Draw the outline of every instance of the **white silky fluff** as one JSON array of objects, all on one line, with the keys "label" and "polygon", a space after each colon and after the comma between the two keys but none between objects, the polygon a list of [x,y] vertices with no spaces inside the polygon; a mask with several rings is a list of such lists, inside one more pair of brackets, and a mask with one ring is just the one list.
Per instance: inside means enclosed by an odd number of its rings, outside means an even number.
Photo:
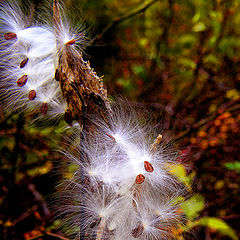
[{"label": "white silky fluff", "polygon": [[[173,152],[170,148],[165,146],[164,142],[159,144],[154,151],[150,151],[151,145],[158,134],[147,121],[138,114],[135,114],[131,107],[126,107],[126,103],[121,100],[115,104],[112,104],[112,112],[110,116],[106,116],[106,120],[99,120],[97,117],[89,116],[94,122],[96,130],[82,140],[81,148],[78,143],[79,141],[72,140],[70,144],[71,149],[75,149],[75,154],[69,151],[64,151],[64,156],[69,160],[70,164],[74,164],[77,170],[73,171],[71,179],[67,180],[63,187],[64,191],[61,191],[58,205],[61,216],[65,217],[65,226],[72,240],[73,239],[78,239],[79,229],[83,229],[87,235],[86,240],[97,239],[106,239],[115,240],[122,239],[131,240],[136,239],[149,240],[172,239],[174,230],[182,224],[184,219],[180,207],[180,202],[175,199],[186,194],[186,189],[176,178],[169,173],[171,166],[175,164],[175,160]],[[147,172],[144,166],[144,161],[148,161],[154,168],[154,172]],[[145,178],[144,182],[140,184],[135,183],[138,174],[143,174]]]},{"label": "white silky fluff", "polygon": [[[25,15],[23,10],[18,1],[11,0],[0,5],[0,45],[1,57],[0,64],[1,70],[0,83],[1,87],[0,92],[2,100],[5,104],[6,109],[10,112],[13,110],[17,110],[26,112],[35,110],[36,112],[40,112],[41,105],[46,102],[48,106],[47,118],[57,118],[63,115],[66,109],[66,104],[62,96],[59,83],[54,80],[56,68],[57,68],[59,55],[63,46],[68,38],[75,37],[78,42],[84,39],[83,34],[77,35],[68,27],[70,26],[65,19],[64,25],[58,30],[58,35],[53,28],[53,21],[48,19],[43,23],[38,22]],[[17,81],[22,75],[27,75],[28,79],[25,85],[21,87],[17,85]],[[16,39],[5,40],[5,33],[13,33],[17,35]],[[37,97],[33,100],[29,100],[28,95],[30,90],[35,90]],[[22,68],[20,68],[20,63],[28,57],[28,63]],[[68,46],[74,50],[77,46]],[[41,19],[38,15],[37,18]]]}]

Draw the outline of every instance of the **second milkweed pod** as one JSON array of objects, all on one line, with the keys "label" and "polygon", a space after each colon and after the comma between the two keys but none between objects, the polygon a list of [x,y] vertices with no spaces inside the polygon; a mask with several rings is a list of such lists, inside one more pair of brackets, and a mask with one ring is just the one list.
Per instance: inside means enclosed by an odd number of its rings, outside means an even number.
[{"label": "second milkweed pod", "polygon": [[12,32],[8,32],[4,34],[5,41],[6,40],[13,40],[17,39],[17,34]]},{"label": "second milkweed pod", "polygon": [[24,68],[28,62],[28,60],[30,59],[26,58],[24,59],[20,62],[20,63],[19,67],[22,68]]},{"label": "second milkweed pod", "polygon": [[153,166],[152,165],[152,164],[147,161],[144,161],[144,167],[147,172],[153,172],[154,170]]},{"label": "second milkweed pod", "polygon": [[24,86],[27,82],[28,78],[28,75],[22,75],[21,77],[17,79],[17,85],[20,87]]},{"label": "second milkweed pod", "polygon": [[142,174],[138,174],[140,175],[137,175],[136,180],[135,179],[136,184],[140,184],[144,182],[145,178],[146,177]]},{"label": "second milkweed pod", "polygon": [[40,110],[42,115],[46,115],[47,113],[48,108],[48,104],[46,103],[42,103]]},{"label": "second milkweed pod", "polygon": [[36,91],[34,90],[30,90],[29,93],[28,97],[30,101],[31,100],[34,100],[36,97]]},{"label": "second milkweed pod", "polygon": [[133,229],[131,233],[134,238],[139,238],[142,234],[144,230],[144,225],[143,227],[142,223],[139,222],[137,227]]}]

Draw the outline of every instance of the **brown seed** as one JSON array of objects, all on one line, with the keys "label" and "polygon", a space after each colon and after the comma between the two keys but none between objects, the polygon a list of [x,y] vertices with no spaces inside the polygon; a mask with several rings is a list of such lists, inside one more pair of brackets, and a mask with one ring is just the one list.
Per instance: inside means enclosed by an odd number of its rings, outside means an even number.
[{"label": "brown seed", "polygon": [[153,166],[151,165],[152,164],[147,161],[144,161],[144,167],[147,172],[153,172],[154,170]]},{"label": "brown seed", "polygon": [[142,234],[144,230],[144,228],[142,224],[143,223],[139,223],[137,227],[132,230],[132,236],[135,238],[139,238]]},{"label": "brown seed", "polygon": [[29,95],[28,96],[29,100],[34,100],[36,97],[36,91],[35,90],[31,90],[30,92],[29,90]]},{"label": "brown seed", "polygon": [[17,85],[20,87],[24,86],[27,82],[28,78],[28,75],[22,75],[21,77],[17,79]]},{"label": "brown seed", "polygon": [[66,43],[65,44],[69,46],[75,44],[77,42],[75,41],[77,40],[73,39],[71,40]]},{"label": "brown seed", "polygon": [[73,120],[71,115],[68,110],[67,110],[64,115],[65,122],[70,125],[72,124]]},{"label": "brown seed", "polygon": [[40,109],[42,115],[46,115],[48,110],[48,104],[46,103],[42,103],[42,105]]},{"label": "brown seed", "polygon": [[12,32],[9,32],[5,34],[4,37],[6,40],[12,40],[17,39],[17,34],[16,34]]},{"label": "brown seed", "polygon": [[136,184],[140,184],[144,182],[145,178],[146,177],[142,174],[138,174],[140,175],[137,175],[136,180],[135,179]]},{"label": "brown seed", "polygon": [[60,80],[60,73],[58,69],[56,69],[55,74],[55,80],[58,81]]},{"label": "brown seed", "polygon": [[29,59],[27,58],[23,59],[20,63],[20,68],[21,68],[25,67]]}]

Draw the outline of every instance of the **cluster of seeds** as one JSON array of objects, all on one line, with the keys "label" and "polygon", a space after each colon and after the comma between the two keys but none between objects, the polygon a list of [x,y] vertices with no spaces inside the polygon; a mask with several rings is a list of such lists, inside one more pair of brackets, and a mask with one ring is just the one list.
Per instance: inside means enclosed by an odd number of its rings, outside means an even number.
[{"label": "cluster of seeds", "polygon": [[[51,118],[55,118],[63,115],[66,109],[66,104],[62,96],[61,89],[58,82],[54,81],[56,69],[58,64],[59,50],[57,44],[57,38],[54,30],[49,23],[43,24],[34,22],[30,23],[28,17],[24,15],[19,4],[11,1],[0,6],[0,17],[1,23],[0,30],[1,34],[0,38],[1,62],[0,61],[1,71],[1,97],[5,102],[5,106],[11,111],[14,109],[22,110],[25,112],[32,110],[39,112],[43,115],[47,115]],[[74,39],[70,40],[65,37],[66,42],[59,42],[69,46],[74,45],[76,41]]]},{"label": "cluster of seeds", "polygon": [[[134,239],[150,240],[165,239],[173,239],[175,230],[180,227],[183,222],[184,217],[181,210],[181,202],[180,197],[186,195],[186,189],[176,178],[169,173],[174,166],[177,155],[168,147],[166,147],[161,135],[154,141],[156,134],[148,124],[138,124],[145,122],[135,115],[133,109],[129,109],[120,102],[115,105],[111,105],[112,112],[106,121],[94,119],[97,130],[89,134],[83,141],[79,150],[79,155],[71,152],[65,152],[71,166],[76,165],[71,177],[64,186],[64,195],[62,191],[59,203],[60,216],[62,213],[66,218],[66,223],[70,236],[73,234],[73,239],[77,238],[80,228],[85,234],[85,239],[107,239],[116,240],[125,239],[129,240]],[[71,148],[76,145],[76,141],[72,141]],[[77,230],[74,235],[74,229]]]}]

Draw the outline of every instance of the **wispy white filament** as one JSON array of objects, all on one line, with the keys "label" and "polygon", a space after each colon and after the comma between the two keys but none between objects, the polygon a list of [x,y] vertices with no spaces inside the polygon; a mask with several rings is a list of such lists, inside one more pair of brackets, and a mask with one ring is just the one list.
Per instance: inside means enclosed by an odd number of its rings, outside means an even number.
[{"label": "wispy white filament", "polygon": [[[79,156],[67,151],[63,152],[71,164],[75,164],[79,167],[73,173],[73,177],[66,181],[66,185],[64,189],[65,193],[60,199],[65,199],[59,206],[60,212],[63,204],[65,210],[64,215],[69,229],[79,229],[81,225],[88,235],[87,239],[96,239],[101,228],[102,239],[124,239],[131,240],[135,239],[150,240],[171,239],[173,236],[173,231],[177,228],[179,224],[183,224],[183,216],[180,210],[180,202],[175,200],[186,193],[185,187],[173,176],[169,172],[170,166],[175,164],[175,159],[170,148],[165,147],[163,143],[156,147],[155,151],[151,151],[151,146],[157,134],[152,128],[143,118],[139,119],[137,114],[134,114],[134,110],[129,107],[124,107],[121,101],[112,105],[112,113],[104,120],[100,120],[95,117],[91,116],[96,126],[96,130],[86,137],[79,148]],[[143,182],[137,183],[136,178],[141,173],[145,178]],[[146,162],[151,164],[153,171],[149,171],[144,165]],[[77,231],[72,236],[73,239],[80,233]],[[70,146],[77,146],[75,140]]]}]

